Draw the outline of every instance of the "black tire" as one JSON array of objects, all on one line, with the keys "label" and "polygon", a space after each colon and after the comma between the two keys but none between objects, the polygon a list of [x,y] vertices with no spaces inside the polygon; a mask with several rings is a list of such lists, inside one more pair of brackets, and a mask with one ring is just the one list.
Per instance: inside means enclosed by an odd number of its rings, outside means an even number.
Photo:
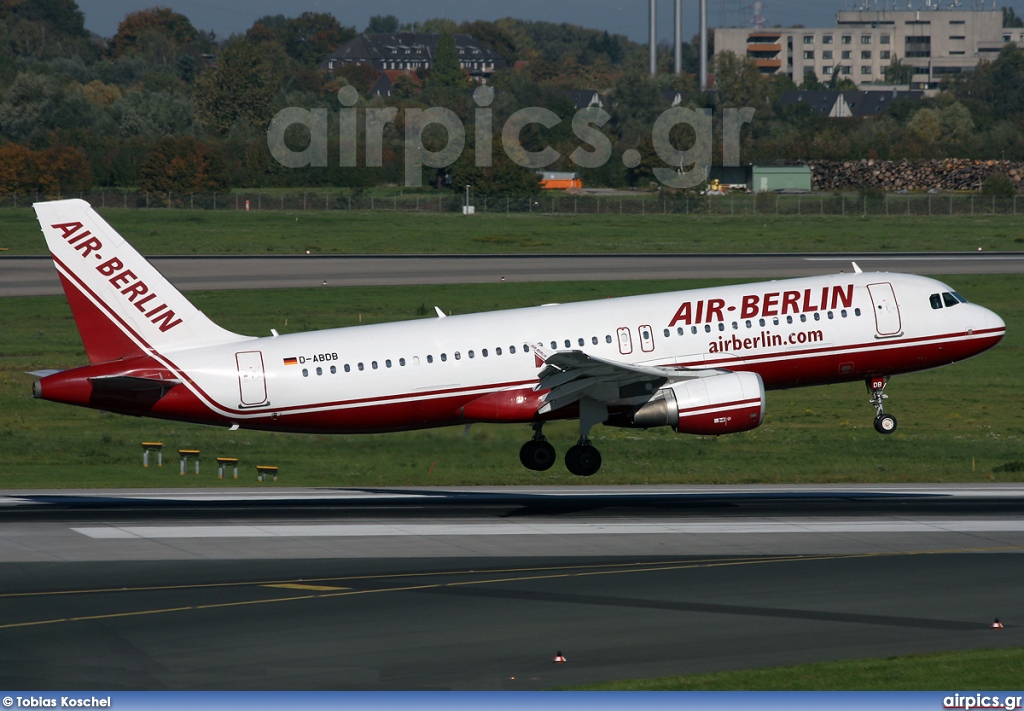
[{"label": "black tire", "polygon": [[549,443],[545,441],[532,440],[525,443],[520,450],[520,460],[525,468],[535,471],[544,471],[551,468],[554,464],[556,460],[556,453],[553,446]]},{"label": "black tire", "polygon": [[595,447],[588,445],[575,445],[567,451],[565,458],[565,463],[568,470],[573,474],[579,476],[590,476],[596,473],[600,469],[602,462],[601,456],[599,452]]},{"label": "black tire", "polygon": [[875,418],[874,425],[876,431],[882,434],[891,434],[897,429],[897,422],[896,418],[888,414],[883,414]]}]

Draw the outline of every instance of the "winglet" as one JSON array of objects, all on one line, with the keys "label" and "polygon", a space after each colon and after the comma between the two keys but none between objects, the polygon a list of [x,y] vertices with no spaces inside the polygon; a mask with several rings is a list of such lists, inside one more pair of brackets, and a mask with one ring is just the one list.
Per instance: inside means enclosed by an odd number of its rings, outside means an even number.
[{"label": "winglet", "polygon": [[249,340],[219,327],[192,304],[82,199],[35,203],[35,212],[50,251],[90,361],[94,364],[152,352],[161,352]]},{"label": "winglet", "polygon": [[855,273],[863,273],[861,268],[860,268],[856,262],[852,262],[852,265]]},{"label": "winglet", "polygon": [[442,310],[437,306],[435,306],[435,311],[439,319],[447,318],[446,317],[446,316]]}]

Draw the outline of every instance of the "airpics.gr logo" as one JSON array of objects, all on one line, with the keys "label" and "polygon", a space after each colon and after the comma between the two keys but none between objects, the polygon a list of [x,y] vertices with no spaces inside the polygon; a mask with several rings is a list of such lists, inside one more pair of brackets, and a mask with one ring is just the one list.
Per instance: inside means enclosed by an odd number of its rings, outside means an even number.
[{"label": "airpics.gr logo", "polygon": [[[675,107],[663,111],[652,125],[651,136],[655,152],[664,165],[651,168],[656,178],[670,188],[693,188],[706,180],[712,156],[712,110]],[[422,183],[422,167],[445,168],[454,164],[466,147],[466,131],[463,122],[450,108],[404,108],[405,186],[418,188]],[[268,129],[267,144],[274,159],[287,168],[328,167],[329,110],[325,108],[307,109],[289,107],[275,114]],[[360,112],[364,117],[365,167],[383,167],[384,128],[398,119],[398,107],[355,109],[359,92],[349,85],[338,91],[338,99],[343,108],[338,110],[339,167],[357,167],[357,126]],[[528,107],[514,112],[501,128],[501,142],[504,152],[517,166],[537,170],[553,165],[563,155],[549,145],[538,151],[527,150],[520,141],[523,130],[532,124],[551,129],[563,121],[554,111],[540,107]],[[597,106],[577,110],[571,121],[573,135],[582,143],[567,156],[575,164],[584,168],[599,168],[612,159],[612,142],[601,130],[611,119],[611,115]],[[482,85],[474,91],[475,166],[490,167],[493,163],[493,89]],[[740,128],[754,118],[755,108],[724,108],[722,116],[722,166],[740,166]],[[301,151],[292,150],[285,142],[285,131],[299,124],[309,131],[309,144]],[[444,148],[434,152],[424,146],[424,131],[431,125],[441,126],[448,136]],[[688,125],[694,134],[693,144],[683,151],[675,147],[669,137],[674,127]],[[643,159],[639,151],[628,148],[620,157],[626,168],[637,168]]]}]

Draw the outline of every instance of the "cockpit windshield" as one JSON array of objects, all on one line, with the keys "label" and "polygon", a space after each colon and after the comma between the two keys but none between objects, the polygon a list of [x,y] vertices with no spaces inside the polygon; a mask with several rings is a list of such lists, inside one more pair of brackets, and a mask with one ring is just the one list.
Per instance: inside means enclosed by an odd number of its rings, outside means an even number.
[{"label": "cockpit windshield", "polygon": [[969,303],[961,295],[956,292],[945,292],[930,295],[929,299],[932,309],[940,309],[946,307],[951,307],[961,303]]}]

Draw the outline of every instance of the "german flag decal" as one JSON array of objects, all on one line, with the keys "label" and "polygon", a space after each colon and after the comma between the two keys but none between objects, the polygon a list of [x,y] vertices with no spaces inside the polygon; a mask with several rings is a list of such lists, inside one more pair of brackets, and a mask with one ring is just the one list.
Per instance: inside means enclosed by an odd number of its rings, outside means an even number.
[{"label": "german flag decal", "polygon": [[298,360],[297,357],[289,357],[283,359],[284,365],[289,366],[298,364]]}]

